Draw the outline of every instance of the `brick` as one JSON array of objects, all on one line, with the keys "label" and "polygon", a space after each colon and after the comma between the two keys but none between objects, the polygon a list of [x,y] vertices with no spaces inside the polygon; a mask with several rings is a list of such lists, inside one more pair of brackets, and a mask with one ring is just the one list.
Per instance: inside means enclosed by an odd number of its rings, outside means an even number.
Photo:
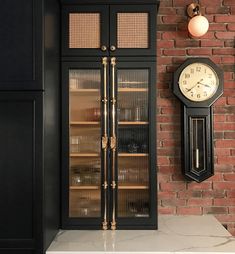
[{"label": "brick", "polygon": [[[233,174],[224,174],[224,180],[227,181],[234,181],[235,182],[235,173]],[[235,183],[233,184],[235,185]]]},{"label": "brick", "polygon": [[229,31],[235,31],[235,23],[233,24],[231,23],[227,25],[228,32]]},{"label": "brick", "polygon": [[221,62],[226,64],[227,63],[235,63],[235,57],[234,56],[230,56],[228,57],[223,57],[221,58]]},{"label": "brick", "polygon": [[176,24],[180,23],[185,22],[187,21],[187,17],[186,16],[172,15],[165,15],[167,16],[163,16],[163,23],[172,24]]},{"label": "brick", "polygon": [[[225,132],[224,134],[224,138],[227,139],[234,139],[235,141],[235,132]],[[228,153],[227,155],[229,155]],[[235,116],[234,117],[235,119]]]},{"label": "brick", "polygon": [[214,1],[208,0],[200,0],[201,7],[202,6],[221,6],[223,0],[212,0]]},{"label": "brick", "polygon": [[224,5],[235,5],[235,4],[234,0],[224,0]]},{"label": "brick", "polygon": [[179,191],[178,193],[178,197],[181,198],[193,198],[191,197],[196,198],[201,198],[202,196],[202,191],[198,190],[194,191],[195,190],[189,190],[191,191],[186,190],[188,191]]},{"label": "brick", "polygon": [[172,40],[167,40],[169,41],[165,40],[164,41],[162,40],[158,41],[157,42],[157,46],[160,48],[172,48],[174,45],[174,41]]},{"label": "brick", "polygon": [[158,194],[158,198],[162,200],[165,199],[167,199],[176,198],[176,194],[177,196],[176,192],[172,191],[159,191]]},{"label": "brick", "polygon": [[215,215],[216,218],[221,222],[234,222],[235,220],[235,215]]},{"label": "brick", "polygon": [[213,187],[214,189],[229,190],[234,190],[235,184],[234,182],[215,182],[217,183],[213,183]]},{"label": "brick", "polygon": [[199,183],[191,182],[189,183],[188,184],[188,190],[207,190],[212,189],[212,184],[209,182],[205,182]]},{"label": "brick", "polygon": [[227,130],[235,130],[235,123],[228,123],[216,122],[218,123],[214,123],[214,128],[216,131],[220,130],[218,131]]},{"label": "brick", "polygon": [[220,199],[214,199],[214,205],[217,206],[235,206],[235,198],[224,198]]},{"label": "brick", "polygon": [[162,200],[162,206],[167,206],[165,207],[170,206],[175,206],[173,207],[178,206],[186,206],[186,200],[184,199],[174,199],[173,198],[166,200]]},{"label": "brick", "polygon": [[198,47],[199,45],[199,41],[193,40],[176,40],[175,45],[177,48],[181,48],[194,47]]},{"label": "brick", "polygon": [[183,39],[187,38],[188,34],[188,32],[186,31],[175,32],[171,31],[173,32],[169,31],[169,32],[167,31],[165,32],[163,32],[162,37],[162,39],[166,40],[179,39]]},{"label": "brick", "polygon": [[215,155],[225,155],[229,156],[230,154],[230,149],[222,148],[216,148],[214,151]]},{"label": "brick", "polygon": [[175,8],[163,7],[162,8],[162,3],[159,8],[158,15],[163,15],[161,14],[170,15],[175,15],[176,13],[176,9]]},{"label": "brick", "polygon": [[166,157],[162,156],[158,156],[157,161],[158,165],[169,165],[169,159]]},{"label": "brick", "polygon": [[232,172],[233,170],[233,165],[223,164],[221,165],[215,164],[215,170],[218,172]]},{"label": "brick", "polygon": [[224,106],[225,105],[227,100],[226,101],[226,97],[220,97],[216,102],[214,105],[223,105]]},{"label": "brick", "polygon": [[158,207],[158,210],[159,214],[169,215],[177,213],[176,212],[176,208],[174,207]]},{"label": "brick", "polygon": [[209,27],[209,31],[226,31],[226,24],[218,23],[211,23]]},{"label": "brick", "polygon": [[[224,86],[228,84],[225,83],[229,81],[227,80],[233,80],[233,72],[227,72],[225,73],[224,74],[224,80],[225,78]],[[231,87],[235,87],[235,85],[234,81],[232,82],[228,82],[230,83],[234,86]]]},{"label": "brick", "polygon": [[229,210],[229,214],[235,214],[235,207],[230,207],[228,208]]},{"label": "brick", "polygon": [[201,215],[202,213],[202,208],[198,207],[177,207],[177,214],[182,215]]},{"label": "brick", "polygon": [[227,32],[216,32],[215,35],[216,38],[219,39],[225,40],[226,39],[233,39],[235,36],[235,32],[231,32],[225,31]]},{"label": "brick", "polygon": [[[235,105],[235,97],[228,97],[227,101],[228,105]],[[234,129],[235,131],[235,128]]]},{"label": "brick", "polygon": [[164,7],[172,7],[173,5],[172,4],[172,0],[163,0],[165,1],[161,1],[161,5],[159,6]]},{"label": "brick", "polygon": [[227,197],[230,198],[235,198],[235,190],[230,190],[232,191],[228,190],[227,193]]},{"label": "brick", "polygon": [[178,169],[176,166],[170,165],[159,165],[159,172],[162,174],[171,174],[179,170]]},{"label": "brick", "polygon": [[224,45],[223,41],[213,40],[214,41],[208,40],[202,40],[201,42],[201,46],[204,47],[222,47]]},{"label": "brick", "polygon": [[230,14],[230,8],[227,6],[222,7],[214,6],[212,7],[211,5],[210,7],[206,7],[206,13],[209,14]]},{"label": "brick", "polygon": [[[218,156],[218,164],[235,164],[235,156]],[[233,141],[235,144],[234,140]]]},{"label": "brick", "polygon": [[163,49],[163,54],[167,56],[176,56],[180,55],[184,56],[186,53],[187,52],[183,49],[165,49],[164,51]]},{"label": "brick", "polygon": [[206,214],[228,214],[228,208],[226,207],[204,207],[203,209],[203,213]]},{"label": "brick", "polygon": [[170,180],[170,175],[164,174],[158,174],[158,182],[169,182]]},{"label": "brick", "polygon": [[185,177],[181,174],[175,174],[173,175],[172,176],[172,181],[184,181],[185,179]]},{"label": "brick", "polygon": [[204,190],[202,193],[203,198],[222,198],[226,197],[226,192],[223,190],[213,190],[207,191],[209,190]]},{"label": "brick", "polygon": [[214,49],[212,50],[214,55],[234,55],[235,53],[235,49],[233,48],[225,48],[221,49]]},{"label": "brick", "polygon": [[234,23],[235,21],[235,15],[230,15],[226,16],[224,15],[218,16],[220,15],[216,16],[215,17],[215,22],[218,23]]},{"label": "brick", "polygon": [[214,138],[217,139],[223,139],[224,137],[224,132],[222,132],[214,131]]},{"label": "brick", "polygon": [[[160,31],[176,31],[177,29],[177,25],[173,24],[158,24],[157,26],[157,30]],[[161,37],[162,39],[162,36]]]},{"label": "brick", "polygon": [[189,5],[192,1],[188,0],[173,0],[173,6],[179,7],[180,6],[186,7],[185,6],[185,5]]},{"label": "brick", "polygon": [[217,140],[215,144],[217,148],[235,148],[235,144],[234,140]]},{"label": "brick", "polygon": [[160,183],[160,190],[165,191],[174,191],[185,190],[186,188],[186,184],[183,182],[175,182],[173,183]]},{"label": "brick", "polygon": [[212,53],[212,49],[198,48],[194,48],[196,49],[188,49],[187,52],[188,55],[196,55],[194,56],[203,55],[211,55]]},{"label": "brick", "polygon": [[187,205],[190,206],[208,206],[212,205],[212,201],[213,201],[212,199],[208,199],[204,198],[205,199],[189,199]]},{"label": "brick", "polygon": [[226,121],[229,122],[235,122],[235,115],[227,115],[226,117]]},{"label": "brick", "polygon": [[235,44],[234,40],[226,40],[224,43],[226,44],[223,46],[228,47],[229,47],[233,48],[235,45]]},{"label": "brick", "polygon": [[224,115],[214,115],[214,122],[222,122],[226,121],[226,116]]}]

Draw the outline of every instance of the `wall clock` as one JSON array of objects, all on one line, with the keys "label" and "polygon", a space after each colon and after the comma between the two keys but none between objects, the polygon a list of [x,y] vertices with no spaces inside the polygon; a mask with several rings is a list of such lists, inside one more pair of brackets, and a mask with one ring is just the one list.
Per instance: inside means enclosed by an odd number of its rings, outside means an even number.
[{"label": "wall clock", "polygon": [[187,179],[193,180],[200,182],[213,175],[214,171],[213,152],[213,111],[212,104],[223,94],[223,72],[217,65],[207,58],[189,58],[174,72],[173,89],[173,93],[181,100],[183,109],[182,128],[182,143],[183,173]]}]

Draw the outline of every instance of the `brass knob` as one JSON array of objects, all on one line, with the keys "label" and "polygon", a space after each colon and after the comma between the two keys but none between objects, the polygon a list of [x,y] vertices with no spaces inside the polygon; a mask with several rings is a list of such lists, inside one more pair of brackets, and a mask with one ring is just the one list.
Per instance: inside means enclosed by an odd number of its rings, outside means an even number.
[{"label": "brass knob", "polygon": [[101,48],[102,51],[106,51],[107,49],[108,48],[104,45],[102,45]]},{"label": "brass knob", "polygon": [[113,44],[110,48],[111,51],[115,51],[116,49],[116,48]]}]

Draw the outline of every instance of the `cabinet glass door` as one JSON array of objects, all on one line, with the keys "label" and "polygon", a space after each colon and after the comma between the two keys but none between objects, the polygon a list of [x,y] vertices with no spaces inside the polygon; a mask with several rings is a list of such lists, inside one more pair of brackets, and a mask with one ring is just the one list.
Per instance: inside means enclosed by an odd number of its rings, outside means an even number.
[{"label": "cabinet glass door", "polygon": [[70,128],[69,132],[70,136],[70,182],[69,213],[69,217],[100,217],[101,211],[101,195],[100,186],[101,172],[100,149],[101,115],[100,98],[101,75],[100,70],[94,69],[69,69],[69,106]]},{"label": "cabinet glass door", "polygon": [[155,55],[155,33],[151,33],[151,31],[155,25],[156,6],[146,5],[139,5],[131,6],[126,5],[118,6],[120,5],[111,6],[110,22],[112,29],[110,36],[110,45],[111,55],[136,55],[140,56],[143,55]]},{"label": "cabinet glass door", "polygon": [[[64,7],[63,10],[62,32],[63,36],[62,45],[63,52],[62,52],[64,56],[69,55],[93,55],[99,56],[107,54],[108,40],[108,6],[79,6],[73,7]],[[104,47],[101,46],[106,46],[106,50]]]},{"label": "cabinet glass door", "polygon": [[150,139],[151,128],[153,128],[152,123],[153,119],[151,117],[153,113],[150,107],[150,94],[154,93],[153,82],[151,75],[151,64],[145,63],[140,64],[132,63],[117,63],[117,124],[118,147],[117,152],[117,180],[118,184],[117,191],[117,217],[118,225],[124,225],[130,223],[131,217],[133,225],[143,222],[145,220],[153,220],[153,213],[154,201],[152,204],[152,195],[155,195],[150,183],[155,178],[154,171],[155,173],[153,158],[155,157],[151,150],[154,140]]}]

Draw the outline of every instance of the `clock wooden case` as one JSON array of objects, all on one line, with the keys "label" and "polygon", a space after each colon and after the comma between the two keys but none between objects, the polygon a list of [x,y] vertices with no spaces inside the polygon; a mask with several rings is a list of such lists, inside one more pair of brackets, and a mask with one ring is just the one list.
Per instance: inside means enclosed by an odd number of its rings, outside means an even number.
[{"label": "clock wooden case", "polygon": [[182,132],[182,147],[183,169],[183,174],[187,177],[185,178],[200,182],[208,178],[214,174],[213,147],[213,111],[212,104],[223,94],[223,72],[219,67],[208,58],[189,58],[174,72],[173,89],[173,93],[181,100],[183,107]]}]

